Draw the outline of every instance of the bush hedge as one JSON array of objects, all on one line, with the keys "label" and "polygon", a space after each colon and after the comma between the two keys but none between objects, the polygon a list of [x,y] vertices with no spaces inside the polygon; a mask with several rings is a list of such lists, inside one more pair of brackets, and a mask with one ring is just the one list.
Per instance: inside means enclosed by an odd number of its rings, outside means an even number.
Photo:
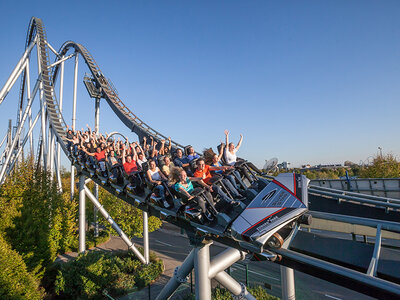
[{"label": "bush hedge", "polygon": [[66,299],[75,299],[79,298],[86,299],[103,299],[102,292],[106,289],[108,294],[114,297],[126,294],[127,292],[142,288],[157,278],[163,272],[163,265],[162,261],[156,258],[153,253],[150,257],[150,264],[146,266],[136,259],[133,254],[129,252],[107,253],[100,251],[89,251],[78,256],[77,259],[61,265],[55,283],[55,291],[57,295]]},{"label": "bush hedge", "polygon": [[26,265],[21,256],[16,251],[12,250],[8,243],[4,239],[0,233],[0,299],[42,299],[44,295],[44,290],[39,287],[39,280],[33,275],[28,272]]},{"label": "bush hedge", "polygon": [[[279,298],[270,295],[260,286],[256,286],[248,288],[249,293],[250,293],[258,300],[278,300]],[[212,299],[215,300],[232,300],[234,299],[231,293],[227,290],[223,288],[218,287],[212,290]],[[185,300],[194,300],[195,298],[196,297],[192,294],[188,294],[184,299]]]}]

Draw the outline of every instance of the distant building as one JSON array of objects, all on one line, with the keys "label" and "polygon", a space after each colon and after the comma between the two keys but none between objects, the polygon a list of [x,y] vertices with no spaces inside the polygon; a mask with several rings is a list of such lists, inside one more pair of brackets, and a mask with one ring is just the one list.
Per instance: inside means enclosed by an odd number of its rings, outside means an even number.
[{"label": "distant building", "polygon": [[281,163],[276,166],[280,169],[279,170],[285,169],[283,170],[288,170],[289,168],[290,163],[286,161],[285,161]]}]

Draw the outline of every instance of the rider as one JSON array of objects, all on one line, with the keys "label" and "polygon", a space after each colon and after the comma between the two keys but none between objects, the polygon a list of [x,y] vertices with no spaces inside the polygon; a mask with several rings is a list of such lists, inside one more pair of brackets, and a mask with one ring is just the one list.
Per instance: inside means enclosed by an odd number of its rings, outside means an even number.
[{"label": "rider", "polygon": [[[203,179],[199,183],[204,187],[211,192],[216,192],[222,199],[228,203],[235,205],[239,205],[239,203],[229,198],[223,190],[217,185],[212,182],[212,176],[209,170],[226,170],[231,167],[211,167],[205,164],[204,158],[200,158],[197,162],[197,168],[193,176]],[[223,178],[222,181],[228,188],[232,193],[237,200],[243,201],[244,199],[236,189],[232,185],[227,179]]]},{"label": "rider", "polygon": [[[206,202],[203,198],[198,196],[196,197],[192,195],[195,191],[191,180],[198,181],[201,179],[197,178],[187,177],[186,171],[182,168],[174,168],[173,173],[177,171],[179,172],[179,179],[174,186],[175,190],[183,195],[187,197],[187,201],[195,200],[208,220],[212,220],[213,218],[211,214],[207,209]],[[214,205],[212,195],[208,192],[210,191],[204,190],[205,196],[210,201],[210,205]]]}]

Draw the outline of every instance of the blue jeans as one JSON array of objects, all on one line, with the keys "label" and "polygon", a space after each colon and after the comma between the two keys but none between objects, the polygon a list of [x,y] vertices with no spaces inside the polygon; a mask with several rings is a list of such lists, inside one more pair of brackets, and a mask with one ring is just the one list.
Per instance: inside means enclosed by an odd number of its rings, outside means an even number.
[{"label": "blue jeans", "polygon": [[[241,196],[238,191],[236,185],[236,183],[234,181],[233,175],[227,175],[232,177],[231,179],[225,178],[222,179],[222,181],[223,183],[232,194],[232,195],[236,197],[240,197]],[[232,178],[235,185],[231,182]]]},{"label": "blue jeans", "polygon": [[218,194],[221,198],[223,200],[227,202],[228,203],[229,203],[233,200],[232,199],[228,197],[226,193],[218,186],[214,184],[212,186],[213,191]]},{"label": "blue jeans", "polygon": [[245,190],[246,186],[242,180],[240,174],[236,169],[234,172],[233,170],[233,173],[236,178],[242,187],[243,188],[244,188]]},{"label": "blue jeans", "polygon": [[161,184],[156,186],[155,187],[156,192],[160,197],[165,198],[165,194],[164,193],[165,189],[163,185]]}]

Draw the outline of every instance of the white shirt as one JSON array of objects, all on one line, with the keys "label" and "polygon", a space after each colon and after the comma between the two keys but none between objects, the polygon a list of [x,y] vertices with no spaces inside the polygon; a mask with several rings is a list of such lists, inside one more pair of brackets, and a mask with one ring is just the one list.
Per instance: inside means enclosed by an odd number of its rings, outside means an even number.
[{"label": "white shirt", "polygon": [[227,164],[230,165],[234,165],[236,162],[237,158],[236,154],[237,150],[236,147],[233,151],[233,155],[228,149],[225,149],[225,159]]},{"label": "white shirt", "polygon": [[159,171],[160,171],[158,167],[157,166],[154,172],[150,169],[149,168],[149,172],[151,176],[152,180],[157,181],[161,181],[162,179],[159,173]]}]

